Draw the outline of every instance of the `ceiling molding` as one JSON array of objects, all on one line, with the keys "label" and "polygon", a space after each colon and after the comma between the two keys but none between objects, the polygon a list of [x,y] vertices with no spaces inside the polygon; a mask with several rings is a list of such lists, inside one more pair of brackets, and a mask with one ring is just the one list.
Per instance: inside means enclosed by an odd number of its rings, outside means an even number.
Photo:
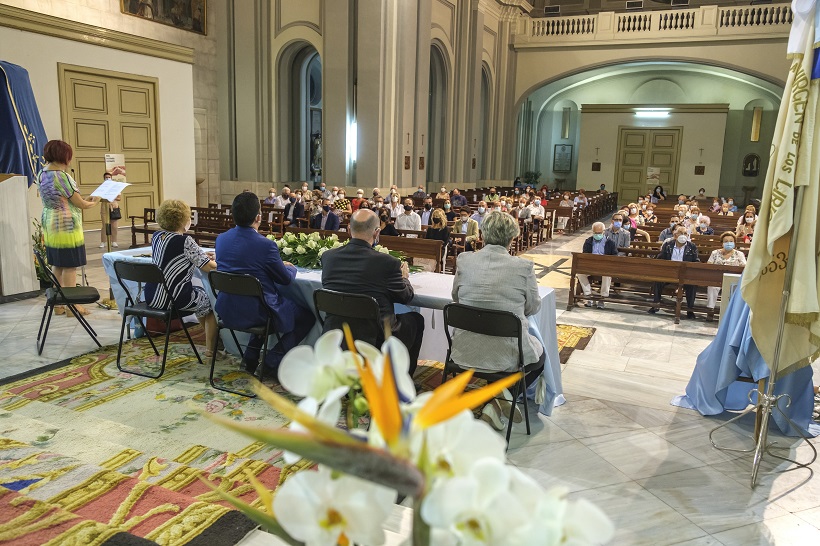
[{"label": "ceiling molding", "polygon": [[729,103],[721,104],[582,104],[580,110],[584,113],[634,113],[637,108],[660,108],[667,109],[671,113],[727,113],[729,109]]},{"label": "ceiling molding", "polygon": [[11,6],[0,4],[0,26],[84,43],[97,46],[191,64],[194,60],[194,50],[191,48],[82,23],[39,13]]}]

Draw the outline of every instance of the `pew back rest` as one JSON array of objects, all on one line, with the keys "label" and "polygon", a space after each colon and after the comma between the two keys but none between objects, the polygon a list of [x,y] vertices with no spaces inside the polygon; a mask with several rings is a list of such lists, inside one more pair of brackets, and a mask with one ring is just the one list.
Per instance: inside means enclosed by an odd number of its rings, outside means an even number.
[{"label": "pew back rest", "polygon": [[603,275],[618,279],[649,282],[673,283],[678,284],[682,274],[683,262],[676,262],[646,258],[634,257],[628,258],[619,256],[597,255],[585,253],[573,253],[572,274]]}]

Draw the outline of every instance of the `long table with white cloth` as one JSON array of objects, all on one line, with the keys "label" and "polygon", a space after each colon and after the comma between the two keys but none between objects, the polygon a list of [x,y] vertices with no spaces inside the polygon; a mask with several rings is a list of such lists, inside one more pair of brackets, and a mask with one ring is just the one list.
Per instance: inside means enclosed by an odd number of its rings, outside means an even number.
[{"label": "long table with white cloth", "polygon": [[[425,326],[423,341],[419,359],[441,361],[446,358],[448,344],[444,330],[443,307],[452,301],[452,287],[455,276],[429,272],[420,272],[409,275],[415,292],[413,300],[406,306],[396,304],[396,313],[416,310],[424,316]],[[540,286],[541,307],[538,313],[529,317],[530,333],[541,340],[546,350],[546,356],[543,377],[546,392],[541,391],[539,411],[545,415],[550,415],[554,407],[564,403],[558,347],[556,320],[556,302],[554,289]],[[114,297],[120,310],[125,306],[125,293],[117,281],[113,264],[118,261],[150,263],[151,247],[144,247],[103,254],[102,260],[104,269],[109,278]],[[321,270],[299,269],[295,281],[290,285],[278,287],[286,294],[309,309],[313,310],[313,292],[321,287]],[[313,329],[304,340],[303,344],[313,344],[321,334],[321,325],[317,322]],[[207,276],[198,271],[193,279],[204,286],[208,294],[212,296]],[[234,343],[224,336],[225,348],[232,349]],[[535,397],[534,390],[530,390],[530,396]],[[135,284],[132,293],[137,293]]]}]

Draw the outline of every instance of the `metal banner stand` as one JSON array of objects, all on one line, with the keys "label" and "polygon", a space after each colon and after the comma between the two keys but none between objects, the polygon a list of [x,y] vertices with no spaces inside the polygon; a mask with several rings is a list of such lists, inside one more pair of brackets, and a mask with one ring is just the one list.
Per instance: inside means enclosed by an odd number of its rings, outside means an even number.
[{"label": "metal banner stand", "polygon": [[[102,229],[106,236],[106,252],[111,253],[111,235],[110,212],[108,207],[109,201],[105,199],[101,199],[100,204],[102,212],[101,211],[102,223]],[[97,302],[97,305],[107,310],[117,309],[117,305],[113,295],[113,291],[109,285],[109,298]]]},{"label": "metal banner stand", "polygon": [[[748,394],[749,402],[755,404],[730,420],[714,428],[709,434],[711,445],[719,450],[746,453],[754,452],[751,480],[751,487],[754,488],[757,484],[760,466],[764,452],[772,457],[795,464],[799,468],[809,467],[817,458],[817,450],[801,428],[788,417],[778,404],[781,399],[786,399],[786,409],[791,405],[791,398],[788,394],[774,395],[774,389],[777,377],[785,326],[787,306],[791,293],[793,271],[797,237],[803,202],[803,187],[795,186],[795,210],[787,263],[784,275],[784,281],[774,356],[766,392],[761,394],[754,388]],[[777,442],[767,443],[769,418],[775,409],[786,419],[791,427],[803,438],[813,451],[813,456],[809,462],[804,463],[772,453],[771,449]],[[713,435],[716,431],[731,424],[753,411],[759,412],[760,426],[754,435],[755,447],[748,449],[738,449],[721,446],[714,441]],[[757,402],[753,402],[753,393],[758,393]]]}]

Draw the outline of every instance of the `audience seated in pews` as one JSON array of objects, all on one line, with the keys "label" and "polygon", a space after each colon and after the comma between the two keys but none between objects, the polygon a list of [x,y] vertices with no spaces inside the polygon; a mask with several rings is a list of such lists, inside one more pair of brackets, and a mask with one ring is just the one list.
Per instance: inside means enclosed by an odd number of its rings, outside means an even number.
[{"label": "audience seated in pews", "polygon": [[356,197],[351,202],[351,210],[354,212],[360,208],[362,203],[366,201],[364,198],[364,193],[362,189],[357,189],[356,193]]},{"label": "audience seated in pews", "polygon": [[350,200],[346,199],[346,194],[344,190],[340,190],[337,194],[335,199],[333,202],[333,210],[336,214],[340,215],[343,213],[352,213],[352,208]]},{"label": "audience seated in pews", "polygon": [[417,191],[412,194],[412,197],[422,199],[428,196],[423,186],[419,186],[417,190]]},{"label": "audience seated in pews", "polygon": [[[265,324],[271,311],[274,318],[274,327],[281,337],[281,341],[271,348],[265,356],[262,376],[276,376],[280,362],[284,355],[304,338],[314,325],[315,319],[312,311],[299,305],[281,293],[277,285],[289,285],[296,276],[296,268],[291,264],[282,260],[275,242],[266,238],[257,231],[262,219],[258,199],[253,193],[243,193],[235,197],[230,210],[236,226],[217,237],[216,246],[218,270],[229,273],[248,274],[257,278],[261,283],[266,305],[264,309],[255,298],[219,293],[215,308],[222,322],[229,328],[245,329]],[[243,354],[243,365],[251,374],[256,370],[263,341],[262,336],[251,336],[249,343]]]},{"label": "audience seated in pews", "polygon": [[[614,239],[608,239],[604,237],[605,225],[601,222],[595,222],[592,227],[593,235],[586,239],[583,246],[583,253],[602,255],[618,255],[618,248]],[[582,289],[585,296],[590,296],[592,292],[589,280],[588,275],[578,273],[576,277]],[[608,297],[611,283],[611,276],[602,276],[600,293],[602,297]],[[587,300],[584,307],[591,307],[594,305],[592,300]],[[604,308],[604,302],[598,302],[597,306],[600,310]]]},{"label": "audience seated in pews", "polygon": [[737,222],[738,227],[742,226],[745,222],[745,217],[749,216],[753,216],[755,221],[758,219],[757,210],[754,205],[750,205],[745,206],[744,215],[740,216]]},{"label": "audience seated in pews", "polygon": [[277,202],[277,199],[276,192],[275,188],[270,188],[268,193],[268,197],[266,197],[263,203],[264,204],[272,205],[276,206]]},{"label": "audience seated in pews", "polygon": [[331,190],[327,188],[326,183],[322,181],[319,186],[318,191],[321,192],[321,198],[324,199],[329,199],[332,195]]},{"label": "audience seated in pews", "polygon": [[379,209],[381,210],[376,211],[378,215],[380,222],[380,234],[388,236],[400,236],[400,234],[397,230],[394,224],[393,220],[388,211],[384,209]]},{"label": "audience seated in pews", "polygon": [[[686,228],[680,224],[675,230],[674,234],[674,238],[667,241],[662,244],[660,252],[655,259],[691,262],[699,262],[698,251],[697,246],[689,240]],[[691,285],[684,285],[684,289],[687,303],[687,318],[695,318],[693,310],[695,297],[696,287]],[[659,304],[665,283],[654,283],[654,301]],[[651,307],[648,312],[653,313],[657,313],[659,307]]]},{"label": "audience seated in pews", "polygon": [[728,203],[723,203],[720,210],[717,214],[721,216],[734,216],[734,213],[731,211]]},{"label": "audience seated in pews", "polygon": [[380,193],[380,189],[378,187],[374,187],[372,191],[372,196],[370,200],[371,204],[371,205],[375,204],[377,198],[382,198],[382,203],[383,201],[383,197]]},{"label": "audience seated in pews", "polygon": [[710,227],[711,219],[707,216],[701,215],[698,220],[698,224],[696,228],[694,233],[700,235],[714,235],[714,230]]},{"label": "audience seated in pews", "polygon": [[394,304],[408,304],[415,294],[408,278],[409,268],[406,262],[400,262],[389,255],[380,253],[372,248],[378,242],[380,220],[372,211],[360,210],[352,215],[350,221],[350,239],[347,245],[327,251],[322,256],[322,286],[326,289],[343,292],[361,294],[375,298],[380,306],[380,324],[361,323],[329,315],[325,321],[324,330],[341,329],[343,323],[349,323],[355,338],[379,346],[383,338],[383,323],[387,321],[393,335],[407,347],[410,359],[410,375],[412,376],[416,368],[424,330],[424,320],[421,314],[414,312],[395,315]]},{"label": "audience seated in pews", "polygon": [[454,233],[465,234],[465,250],[470,251],[474,250],[474,243],[479,237],[479,227],[478,223],[470,217],[470,208],[465,206],[461,208],[459,217],[455,222],[453,229]]},{"label": "audience seated in pews", "polygon": [[429,226],[431,223],[431,217],[433,210],[433,201],[431,197],[428,196],[424,198],[423,205],[423,209],[420,215],[421,221],[421,225],[425,226]]},{"label": "audience seated in pews", "polygon": [[[378,195],[373,198],[372,208],[380,210],[384,208],[384,199],[382,196]],[[389,210],[388,213],[389,215]]]},{"label": "audience seated in pews", "polygon": [[666,200],[667,195],[662,186],[658,185],[653,189],[651,200],[652,204],[656,204],[662,201]]},{"label": "audience seated in pews", "polygon": [[[605,231],[605,238],[609,240],[610,239],[614,241],[616,248],[626,248],[630,246],[630,233],[624,229],[622,229],[624,219],[624,215],[620,212],[616,212],[612,217],[611,228]],[[618,255],[624,256],[625,254],[619,251]]]},{"label": "audience seated in pews", "polygon": [[[529,326],[527,317],[539,311],[541,303],[532,261],[509,255],[508,247],[519,234],[518,222],[510,215],[492,211],[484,221],[483,228],[485,247],[479,251],[459,254],[452,295],[453,301],[466,305],[516,313],[522,322],[523,344],[523,360],[525,364],[539,363],[539,367],[527,373],[526,382],[528,386],[535,382],[543,370],[545,359],[545,349],[536,337],[528,333]],[[492,338],[464,331],[457,331],[453,334],[451,359],[460,366],[477,368],[486,371],[513,371],[518,369],[518,351],[517,342],[510,338]],[[482,418],[499,431],[506,425],[501,417],[506,413],[497,400],[493,400],[482,409]]]},{"label": "audience seated in pews", "polygon": [[588,207],[589,201],[585,194],[585,190],[582,188],[578,190],[578,195],[574,199],[574,204],[576,208],[583,208]]},{"label": "audience seated in pews", "polygon": [[485,196],[484,199],[487,203],[496,202],[500,201],[500,196],[497,192],[496,188],[495,187],[491,187],[488,195]]},{"label": "audience seated in pews", "polygon": [[467,200],[465,196],[461,194],[457,188],[453,190],[450,200],[453,207],[459,208],[467,206]]},{"label": "audience seated in pews", "polygon": [[644,224],[652,224],[657,223],[658,219],[655,213],[655,205],[645,201],[643,205],[642,204],[643,210],[640,212],[643,218]]},{"label": "audience seated in pews", "polygon": [[[721,243],[723,248],[712,251],[707,263],[717,265],[742,266],[746,266],[746,258],[742,251],[736,250],[736,236],[732,231],[726,231],[721,236]],[[707,289],[707,308],[714,309],[719,295],[721,291],[721,287],[713,287],[709,286]]]},{"label": "audience seated in pews", "polygon": [[753,211],[749,211],[747,210],[742,218],[744,223],[739,224],[736,230],[736,234],[737,238],[745,243],[750,243],[752,240],[756,226],[757,218]]},{"label": "audience seated in pews", "polygon": [[443,208],[448,222],[454,221],[456,216],[456,212],[452,208],[449,200],[444,203]]},{"label": "audience seated in pews", "polygon": [[730,198],[726,201],[729,206],[729,211],[733,213],[738,211],[737,207],[734,203],[734,198]]},{"label": "audience seated in pews", "polygon": [[673,215],[670,219],[668,227],[661,231],[659,238],[659,242],[663,242],[674,237],[674,232],[679,224],[679,218],[677,215]]},{"label": "audience seated in pews", "polygon": [[291,196],[290,193],[292,192],[288,184],[284,185],[280,194],[275,200],[274,204],[276,208],[284,208],[289,201]]},{"label": "audience seated in pews", "polygon": [[[206,356],[210,356],[217,327],[209,297],[203,288],[192,284],[192,279],[196,267],[207,273],[217,267],[212,255],[206,254],[186,232],[190,229],[191,219],[191,209],[185,202],[177,200],[165,200],[156,211],[156,221],[161,229],[153,234],[151,240],[151,260],[162,271],[171,294],[167,293],[162,286],[154,283],[146,283],[144,289],[145,300],[150,307],[164,309],[168,307],[170,297],[178,310],[194,314],[203,323],[206,337]],[[258,206],[258,198],[254,197]]]},{"label": "audience seated in pews", "polygon": [[447,225],[446,215],[442,209],[435,209],[432,214],[431,224],[425,232],[425,239],[432,239],[441,240],[444,246],[449,246],[451,242],[450,233],[450,229]]},{"label": "audience seated in pews", "polygon": [[516,206],[510,211],[515,218],[523,220],[527,222],[531,221],[530,216],[531,211],[528,206],[526,197],[522,196],[517,202]]},{"label": "audience seated in pews", "polygon": [[542,204],[541,197],[536,195],[533,198],[529,206],[530,210],[530,217],[534,222],[539,223],[544,220],[546,216],[546,212]]},{"label": "audience seated in pews", "polygon": [[637,203],[629,203],[627,210],[628,212],[626,220],[629,222],[631,228],[636,228],[643,225],[644,221],[643,216],[639,214],[639,209]]},{"label": "audience seated in pews", "polygon": [[340,220],[338,215],[334,214],[331,210],[332,205],[328,198],[324,198],[322,201],[322,206],[321,213],[311,217],[310,222],[310,227],[314,229],[318,229],[335,231],[339,229],[340,225]]},{"label": "audience seated in pews", "polygon": [[445,199],[449,200],[450,199],[450,195],[447,191],[445,187],[442,186],[440,189],[440,192],[436,194],[436,199]]},{"label": "audience seated in pews", "polygon": [[412,199],[408,198],[404,200],[403,211],[395,218],[395,227],[399,230],[406,230],[421,231],[421,217],[414,211]]},{"label": "audience seated in pews", "polygon": [[285,226],[292,225],[296,225],[299,218],[303,218],[305,209],[304,203],[298,200],[296,196],[292,196],[284,207],[283,221]]},{"label": "audience seated in pews", "polygon": [[722,204],[718,197],[714,197],[712,205],[709,209],[709,212],[716,213],[717,213],[721,210]]},{"label": "audience seated in pews", "polygon": [[399,194],[391,194],[389,201],[385,202],[384,208],[389,211],[392,218],[397,218],[400,214],[404,212],[404,207],[399,201]]}]

